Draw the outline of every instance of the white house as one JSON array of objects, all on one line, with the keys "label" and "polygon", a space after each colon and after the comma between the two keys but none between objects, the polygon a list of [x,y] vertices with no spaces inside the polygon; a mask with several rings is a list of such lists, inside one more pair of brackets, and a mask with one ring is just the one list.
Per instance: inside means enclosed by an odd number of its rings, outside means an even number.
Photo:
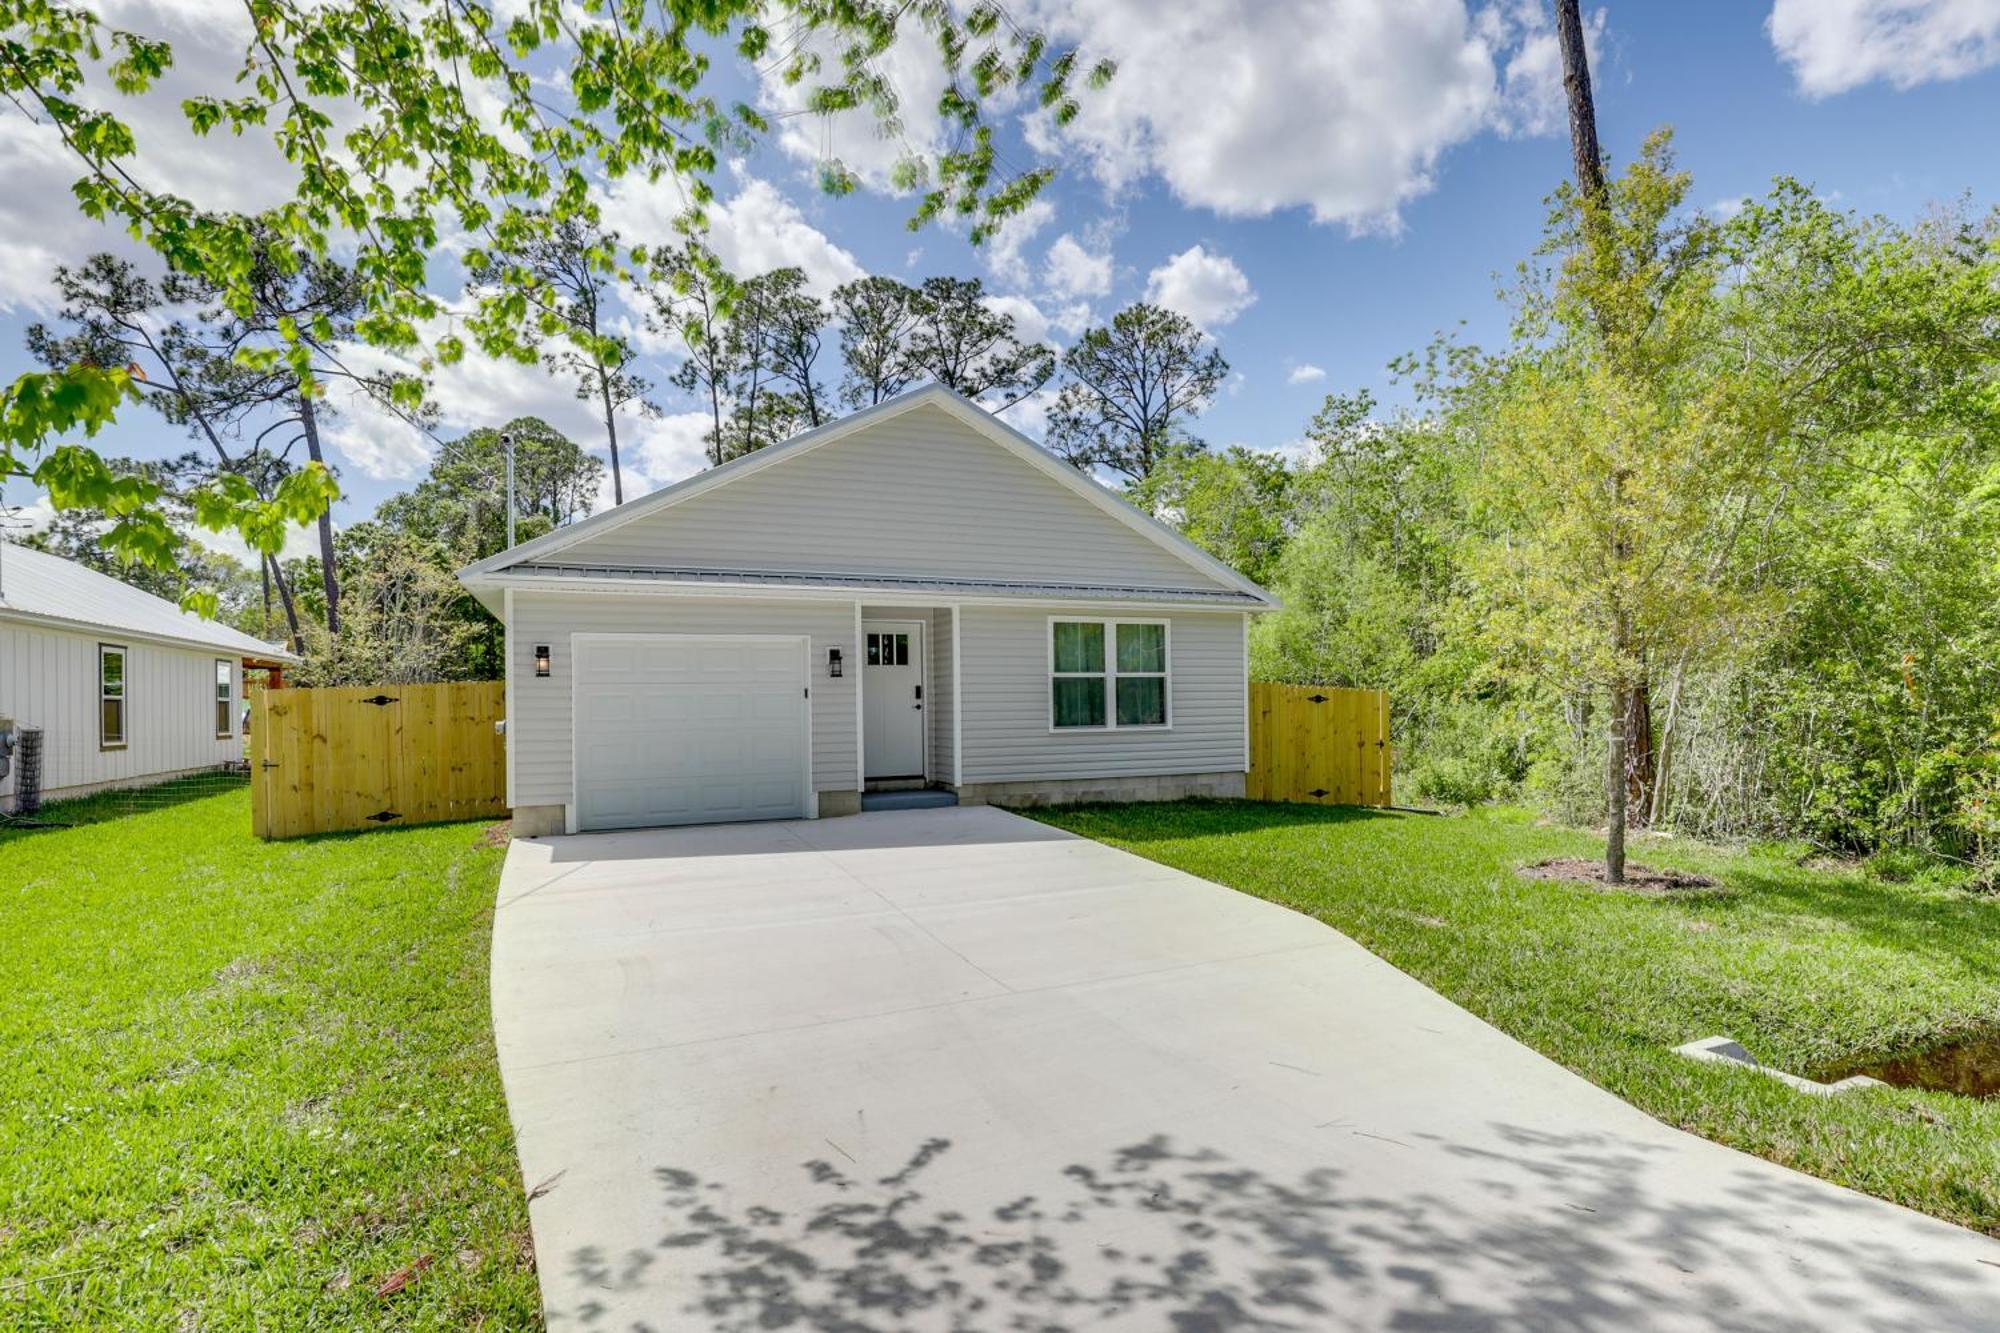
[{"label": "white house", "polygon": [[1273,596],[962,397],[929,386],[480,561],[459,577],[506,625],[508,797],[519,834],[854,813],[868,792],[915,786],[951,791],[963,802],[1242,795],[1248,762],[1247,651],[1249,617],[1277,605]]},{"label": "white house", "polygon": [[[285,651],[67,560],[17,545],[0,543],[0,723],[43,730],[43,798],[60,799],[104,788],[153,782],[243,759],[240,713],[245,666],[280,667],[297,659]],[[13,771],[0,780],[0,809],[12,808],[19,771],[17,755]]]}]

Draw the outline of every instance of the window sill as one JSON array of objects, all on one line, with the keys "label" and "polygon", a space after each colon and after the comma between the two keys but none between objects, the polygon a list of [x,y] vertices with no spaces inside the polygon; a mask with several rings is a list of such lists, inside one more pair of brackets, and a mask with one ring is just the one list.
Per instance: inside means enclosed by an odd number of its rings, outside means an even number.
[{"label": "window sill", "polygon": [[1133,732],[1148,733],[1170,732],[1174,730],[1173,724],[1140,724],[1121,726],[1079,726],[1059,727],[1052,724],[1048,727],[1049,733],[1054,735],[1077,734],[1095,735],[1099,734]]}]

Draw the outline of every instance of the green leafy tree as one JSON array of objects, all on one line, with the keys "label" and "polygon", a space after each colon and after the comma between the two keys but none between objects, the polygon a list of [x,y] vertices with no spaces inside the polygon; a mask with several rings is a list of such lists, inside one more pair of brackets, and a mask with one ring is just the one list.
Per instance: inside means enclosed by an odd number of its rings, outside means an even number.
[{"label": "green leafy tree", "polygon": [[[336,246],[351,255],[354,338],[432,363],[457,361],[473,341],[493,355],[525,360],[558,301],[547,284],[520,271],[479,294],[471,311],[456,312],[430,280],[447,223],[472,239],[463,260],[474,271],[573,220],[596,224],[592,181],[669,175],[683,186],[688,230],[701,228],[720,157],[770,129],[762,113],[719,96],[713,54],[730,49],[798,90],[805,114],[865,113],[895,125],[901,96],[877,60],[902,38],[929,39],[945,69],[944,148],[906,156],[895,176],[915,201],[911,222],[963,218],[976,244],[1034,200],[1051,171],[1006,172],[983,112],[996,99],[1036,98],[1060,125],[1076,115],[1075,84],[1101,85],[1113,75],[1107,62],[1081,70],[1075,51],[1011,20],[996,5],[884,7],[841,0],[728,0],[670,12],[637,0],[611,0],[585,14],[555,0],[535,0],[507,15],[456,0],[341,4],[247,0],[248,36],[236,77],[182,99],[184,115],[197,135],[268,136],[294,172],[288,201],[256,218],[202,211],[143,165],[139,140],[119,113],[121,99],[150,92],[175,63],[172,43],[158,34],[117,28],[92,6],[0,0],[0,95],[51,129],[79,169],[73,191],[85,216],[117,223],[155,250],[172,270],[215,283],[226,308],[251,319],[270,252],[324,263]],[[128,555],[170,566],[177,536],[144,516],[150,495],[143,479],[112,473],[86,443],[138,393],[126,367],[77,364],[22,375],[0,392],[0,477],[32,476],[58,506],[99,505],[116,517],[105,539]],[[317,516],[336,493],[323,469],[304,468],[272,497],[219,481],[196,509],[201,525],[239,530],[255,550],[276,552],[286,521]],[[249,349],[258,368],[289,360],[309,401],[316,394],[310,318],[278,323],[275,345]],[[836,194],[854,189],[854,172],[830,158],[820,178]],[[400,383],[397,402],[414,411],[422,387]]]},{"label": "green leafy tree", "polygon": [[607,304],[615,294],[619,270],[618,237],[575,215],[554,219],[506,253],[483,252],[473,274],[480,285],[507,288],[539,284],[548,292],[540,317],[540,335],[555,342],[542,356],[548,369],[573,381],[578,398],[593,404],[603,425],[609,453],[614,505],[624,502],[618,431],[618,411],[632,403],[648,414],[658,411],[647,398],[649,382],[632,371],[633,352],[628,340],[609,330]]},{"label": "green leafy tree", "polygon": [[1206,335],[1182,314],[1142,302],[1119,311],[1107,326],[1086,330],[1063,355],[1064,383],[1049,416],[1048,446],[1081,470],[1105,467],[1135,482],[1146,479],[1170,449],[1195,444],[1186,425],[1208,407],[1229,371],[1228,363]]},{"label": "green leafy tree", "polygon": [[1046,346],[1020,340],[1013,317],[987,304],[981,280],[940,277],[927,278],[917,292],[915,327],[907,342],[909,360],[920,377],[926,377],[971,399],[998,398],[997,410],[1008,407],[1040,389],[1055,373],[1055,353]]},{"label": "green leafy tree", "polygon": [[480,428],[445,444],[434,459],[428,475],[412,489],[382,502],[373,521],[384,529],[435,545],[455,568],[496,553],[507,546],[505,433],[513,438],[515,461],[516,537],[524,541],[589,515],[598,501],[605,465],[539,417],[516,418],[500,429]]},{"label": "green leafy tree", "polygon": [[837,327],[844,374],[840,387],[841,401],[851,409],[867,408],[904,391],[924,373],[909,351],[919,323],[921,300],[917,290],[886,276],[872,275],[838,286],[832,294],[833,319]]},{"label": "green leafy tree", "polygon": [[[215,297],[209,285],[171,272],[158,284],[141,275],[131,262],[101,252],[75,267],[57,266],[53,281],[61,302],[58,328],[37,321],[26,332],[30,354],[51,368],[125,365],[144,402],[210,448],[217,469],[247,477],[260,499],[268,501],[290,468],[264,455],[234,456],[222,433],[244,413],[235,393],[242,379],[205,374],[213,355],[179,311]],[[209,588],[196,574],[212,567],[186,554],[172,571],[120,562],[155,595],[176,597],[184,587]],[[294,647],[304,642],[290,586],[274,553],[260,553],[266,623],[270,618],[270,592],[277,592]],[[208,478],[186,459],[175,470],[180,494]],[[174,529],[184,536],[192,526],[192,515],[183,512]],[[108,526],[93,519],[88,530],[100,536]],[[113,471],[146,471],[124,460]]]}]

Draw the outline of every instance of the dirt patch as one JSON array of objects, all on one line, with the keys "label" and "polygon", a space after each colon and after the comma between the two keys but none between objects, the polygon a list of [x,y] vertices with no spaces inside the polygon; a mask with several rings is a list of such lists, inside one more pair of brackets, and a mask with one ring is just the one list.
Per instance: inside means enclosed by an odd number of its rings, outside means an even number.
[{"label": "dirt patch", "polygon": [[1716,882],[1706,877],[1686,872],[1657,869],[1628,862],[1624,884],[1606,883],[1603,862],[1578,858],[1557,858],[1519,868],[1519,872],[1524,878],[1579,883],[1608,892],[1621,892],[1653,896],[1660,896],[1716,887]]},{"label": "dirt patch", "polygon": [[476,845],[482,847],[505,847],[511,842],[511,821],[501,821],[487,827],[482,833]]}]

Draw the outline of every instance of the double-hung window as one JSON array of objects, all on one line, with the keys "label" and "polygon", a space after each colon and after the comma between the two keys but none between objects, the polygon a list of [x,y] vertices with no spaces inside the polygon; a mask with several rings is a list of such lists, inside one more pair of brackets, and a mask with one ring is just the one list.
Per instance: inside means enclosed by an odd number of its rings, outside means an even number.
[{"label": "double-hung window", "polygon": [[1165,727],[1170,725],[1168,625],[1165,621],[1050,619],[1050,709],[1052,730]]},{"label": "double-hung window", "polygon": [[218,739],[231,739],[234,734],[233,717],[233,671],[231,662],[226,659],[215,659],[214,698],[215,734]]},{"label": "double-hung window", "polygon": [[126,692],[126,651],[124,647],[110,644],[99,644],[100,702],[100,748],[115,749],[125,747],[127,739]]}]

